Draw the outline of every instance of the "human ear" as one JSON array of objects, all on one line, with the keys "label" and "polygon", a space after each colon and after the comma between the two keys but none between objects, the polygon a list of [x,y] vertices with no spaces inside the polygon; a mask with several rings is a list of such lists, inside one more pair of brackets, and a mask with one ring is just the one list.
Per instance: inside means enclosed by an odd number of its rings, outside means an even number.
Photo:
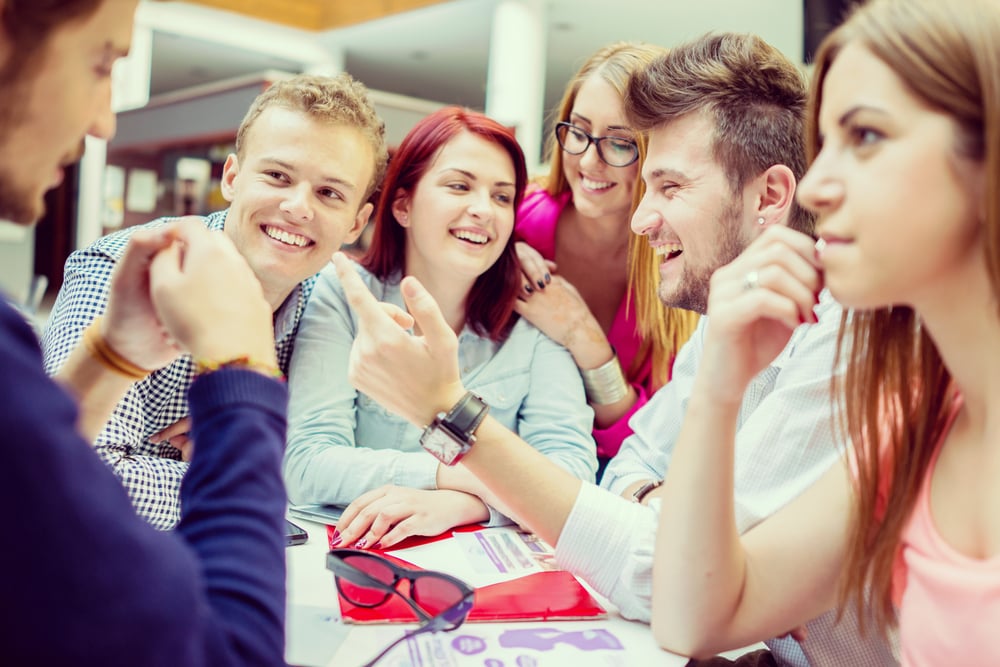
[{"label": "human ear", "polygon": [[239,173],[239,160],[235,153],[230,153],[227,158],[224,165],[222,178],[220,184],[221,193],[226,201],[233,202],[235,197],[235,182]]},{"label": "human ear", "polygon": [[758,203],[755,212],[759,225],[763,227],[772,224],[787,224],[790,210],[794,202],[796,183],[795,176],[787,166],[779,164],[769,167],[758,179],[759,184]]},{"label": "human ear", "polygon": [[366,202],[359,210],[350,229],[345,236],[344,243],[352,243],[356,241],[364,229],[368,221],[373,210],[373,206],[370,202]]},{"label": "human ear", "polygon": [[400,187],[397,192],[392,204],[391,208],[393,215],[399,224],[404,228],[409,227],[410,222],[409,220],[410,198],[408,194]]}]

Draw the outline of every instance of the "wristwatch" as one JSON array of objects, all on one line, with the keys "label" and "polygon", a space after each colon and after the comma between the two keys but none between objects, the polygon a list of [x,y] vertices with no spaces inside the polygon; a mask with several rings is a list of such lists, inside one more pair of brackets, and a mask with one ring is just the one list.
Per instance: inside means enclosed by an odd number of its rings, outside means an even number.
[{"label": "wristwatch", "polygon": [[444,464],[450,466],[456,464],[471,448],[476,441],[474,433],[488,413],[489,407],[482,398],[468,391],[448,413],[438,413],[433,422],[424,429],[420,439],[421,446]]},{"label": "wristwatch", "polygon": [[651,481],[644,484],[633,493],[633,502],[642,503],[643,499],[651,492],[663,484],[663,480],[658,481]]}]

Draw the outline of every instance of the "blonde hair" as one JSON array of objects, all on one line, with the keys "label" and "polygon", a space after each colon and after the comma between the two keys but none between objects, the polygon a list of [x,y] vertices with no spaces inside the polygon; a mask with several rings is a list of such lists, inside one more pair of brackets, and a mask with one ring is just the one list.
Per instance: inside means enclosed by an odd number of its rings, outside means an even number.
[{"label": "blonde hair", "polygon": [[[637,325],[642,341],[631,368],[625,370],[631,375],[650,359],[654,391],[668,381],[673,358],[693,332],[699,316],[691,311],[665,307],[657,296],[657,286],[659,282],[658,261],[651,247],[643,238],[630,233],[628,251],[628,288],[626,296],[626,309],[635,308]],[[591,77],[599,77],[613,88],[623,100],[630,77],[668,51],[662,47],[643,43],[615,42],[602,48],[589,57],[568,83],[556,112],[553,123],[569,120],[580,88]],[[553,133],[548,140],[547,154],[551,165],[548,177],[544,179],[545,189],[554,197],[568,191],[569,185],[564,174],[562,153]],[[636,178],[632,211],[636,208],[644,190],[641,179]],[[645,138],[637,132],[636,140],[640,147],[640,164],[645,155]]]},{"label": "blonde hair", "polygon": [[272,106],[303,112],[318,120],[332,124],[344,125],[356,128],[365,137],[372,149],[375,160],[375,167],[372,178],[361,201],[367,201],[381,183],[386,167],[388,156],[385,140],[385,127],[369,98],[367,88],[346,72],[333,77],[320,75],[302,74],[273,83],[254,100],[239,127],[236,140],[236,154],[242,158],[242,152],[249,129],[264,110]]},{"label": "blonde hair", "polygon": [[[865,607],[868,589],[878,626],[884,634],[896,620],[892,594],[892,575],[901,539],[951,411],[955,387],[935,345],[912,308],[896,306],[851,313],[842,323],[837,357],[847,359],[845,376],[836,382],[836,396],[843,408],[843,427],[856,449],[858,468],[855,489],[855,513],[849,538],[840,596],[841,607],[853,598],[859,609]],[[1000,179],[1000,56],[995,45],[1000,41],[1000,10],[993,0],[964,0],[960,4],[933,0],[877,0],[859,9],[824,40],[817,54],[808,115],[806,139],[809,156],[815,156],[819,146],[818,119],[823,84],[833,62],[848,43],[860,44],[892,69],[912,93],[931,108],[952,116],[957,129],[953,157],[984,161],[988,183]],[[1000,189],[986,190],[984,234],[986,258],[994,296],[1000,295]]]}]

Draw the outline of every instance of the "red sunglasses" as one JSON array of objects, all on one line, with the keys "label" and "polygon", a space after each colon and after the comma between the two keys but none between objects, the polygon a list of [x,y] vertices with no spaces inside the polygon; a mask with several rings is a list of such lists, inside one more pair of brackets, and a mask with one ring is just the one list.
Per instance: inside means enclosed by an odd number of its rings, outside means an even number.
[{"label": "red sunglasses", "polygon": [[[465,621],[473,605],[474,589],[457,578],[441,572],[417,570],[398,565],[379,555],[370,552],[342,548],[328,551],[326,567],[334,573],[337,589],[341,596],[355,606],[371,608],[383,604],[394,594],[404,600],[423,622],[419,628],[406,633],[388,646],[363,667],[374,665],[392,649],[407,638],[426,632],[453,631]],[[410,583],[406,594],[400,591],[397,585],[404,580]]]}]

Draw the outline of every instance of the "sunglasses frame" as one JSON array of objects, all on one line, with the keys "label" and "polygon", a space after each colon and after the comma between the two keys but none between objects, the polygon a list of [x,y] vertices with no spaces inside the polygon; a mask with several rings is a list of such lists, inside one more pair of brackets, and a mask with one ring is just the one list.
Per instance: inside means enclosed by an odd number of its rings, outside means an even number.
[{"label": "sunglasses frame", "polygon": [[[339,594],[354,606],[366,608],[374,608],[386,603],[393,594],[401,597],[423,622],[433,623],[460,605],[467,606],[466,614],[471,607],[475,592],[473,588],[459,579],[443,572],[413,569],[395,563],[381,555],[361,550],[346,548],[339,548],[328,551],[326,568],[333,572]],[[414,597],[416,580],[429,578],[446,581],[456,587],[462,595],[454,604],[436,614],[431,614],[420,606],[419,599]],[[388,568],[393,573],[393,582],[388,584],[355,567],[344,559],[349,558],[367,558],[375,561]],[[386,594],[378,602],[367,604],[357,602],[342,589],[341,578],[351,583],[381,591]],[[403,594],[398,588],[398,584],[405,579],[410,585],[408,594]],[[455,627],[465,621],[464,617]]]}]

